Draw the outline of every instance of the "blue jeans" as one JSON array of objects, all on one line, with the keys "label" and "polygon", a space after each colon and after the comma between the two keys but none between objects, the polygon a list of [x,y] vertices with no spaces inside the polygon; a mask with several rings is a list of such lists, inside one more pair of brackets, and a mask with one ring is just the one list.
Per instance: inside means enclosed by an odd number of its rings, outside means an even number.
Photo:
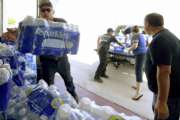
[{"label": "blue jeans", "polygon": [[143,82],[143,67],[145,59],[145,54],[138,54],[140,55],[135,55],[135,67],[136,81],[139,82]]},{"label": "blue jeans", "polygon": [[[164,119],[167,120],[179,120],[180,114],[180,98],[169,98],[168,101],[169,114],[170,114],[168,119]],[[153,102],[153,106],[152,104],[153,110],[154,112],[154,107],[157,99],[157,95],[154,95]],[[155,113],[154,120],[159,120],[161,119],[157,119],[157,115]]]}]

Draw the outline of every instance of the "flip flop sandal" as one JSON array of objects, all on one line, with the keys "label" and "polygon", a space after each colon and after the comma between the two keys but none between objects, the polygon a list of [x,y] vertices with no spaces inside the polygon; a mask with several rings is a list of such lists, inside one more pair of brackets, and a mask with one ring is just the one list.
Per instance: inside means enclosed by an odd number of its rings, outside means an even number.
[{"label": "flip flop sandal", "polygon": [[143,98],[143,94],[141,94],[137,96],[132,98],[132,100],[138,101],[142,96]]},{"label": "flip flop sandal", "polygon": [[135,90],[137,90],[137,87],[135,86],[130,87],[133,88]]}]

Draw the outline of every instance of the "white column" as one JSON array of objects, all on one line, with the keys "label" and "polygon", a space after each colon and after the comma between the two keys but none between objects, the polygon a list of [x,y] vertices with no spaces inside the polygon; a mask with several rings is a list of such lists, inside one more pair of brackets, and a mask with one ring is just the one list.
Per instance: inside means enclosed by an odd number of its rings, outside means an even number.
[{"label": "white column", "polygon": [[0,36],[2,34],[3,30],[3,0],[0,0]]}]

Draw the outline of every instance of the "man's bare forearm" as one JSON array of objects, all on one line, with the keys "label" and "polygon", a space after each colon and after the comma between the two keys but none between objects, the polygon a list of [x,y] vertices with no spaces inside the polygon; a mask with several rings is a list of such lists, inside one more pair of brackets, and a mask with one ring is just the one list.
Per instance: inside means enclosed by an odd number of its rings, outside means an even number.
[{"label": "man's bare forearm", "polygon": [[158,89],[158,101],[162,103],[167,103],[169,94],[170,84],[170,76],[169,78],[170,72],[170,68],[166,67],[158,67],[157,79]]},{"label": "man's bare forearm", "polygon": [[132,51],[137,48],[138,44],[136,43],[134,43],[129,49],[129,51]]}]

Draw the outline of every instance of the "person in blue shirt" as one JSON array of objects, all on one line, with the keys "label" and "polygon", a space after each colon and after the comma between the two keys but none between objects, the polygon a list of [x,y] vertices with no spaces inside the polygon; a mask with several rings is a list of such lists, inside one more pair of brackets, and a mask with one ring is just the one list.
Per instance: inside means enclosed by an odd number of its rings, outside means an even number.
[{"label": "person in blue shirt", "polygon": [[147,49],[147,41],[144,35],[144,34],[138,32],[140,31],[138,26],[133,26],[132,29],[132,33],[131,46],[129,50],[129,54],[132,50],[135,57],[135,66],[136,82],[136,86],[132,86],[132,88],[136,90],[136,92],[132,99],[134,100],[138,100],[144,95],[141,92],[141,84],[143,81],[143,66],[145,59],[145,57]]}]

